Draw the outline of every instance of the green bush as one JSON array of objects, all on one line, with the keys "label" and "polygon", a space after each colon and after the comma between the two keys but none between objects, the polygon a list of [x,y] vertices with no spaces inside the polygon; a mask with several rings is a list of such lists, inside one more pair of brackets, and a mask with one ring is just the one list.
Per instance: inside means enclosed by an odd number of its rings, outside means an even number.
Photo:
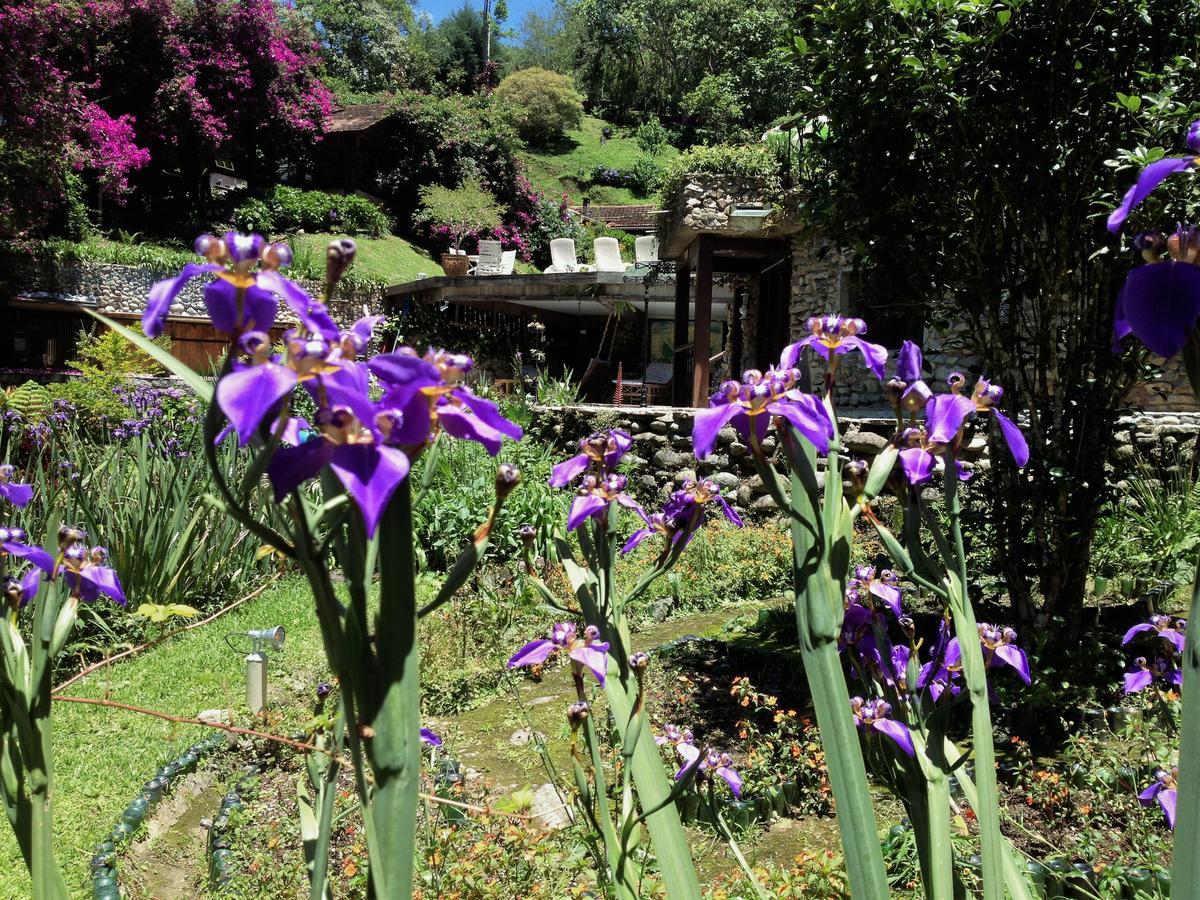
[{"label": "green bush", "polygon": [[499,226],[502,215],[502,211],[491,194],[475,184],[466,183],[459,187],[451,189],[440,185],[431,185],[421,189],[420,198],[422,209],[421,216],[435,238],[451,238],[456,249],[460,247],[462,239],[466,234]]},{"label": "green bush", "polygon": [[581,95],[574,89],[572,81],[568,76],[535,67],[515,72],[504,78],[494,93],[495,97],[507,105],[506,113],[513,127],[523,139],[532,144],[546,144],[562,136],[565,131],[578,128],[582,122],[583,108]]},{"label": "green bush", "polygon": [[683,111],[701,137],[708,141],[728,140],[741,132],[739,124],[744,118],[745,112],[732,75],[728,73],[705,75],[696,87],[684,95],[682,105]]},{"label": "green bush", "polygon": [[670,141],[669,133],[656,116],[651,116],[648,120],[640,125],[635,132],[635,139],[641,151],[650,156],[656,156],[665,148]]},{"label": "green bush", "polygon": [[362,234],[378,238],[389,232],[392,224],[388,216],[370,201],[359,196],[334,194],[317,191],[308,191],[278,184],[264,197],[250,197],[237,206],[232,215],[233,223],[239,230],[271,234],[285,233],[300,230],[319,232],[330,231],[354,235]]},{"label": "green bush", "polygon": [[645,197],[651,196],[656,190],[663,176],[663,168],[652,156],[640,156],[626,175],[629,186],[638,196]]},{"label": "green bush", "polygon": [[780,191],[780,163],[772,148],[763,142],[745,145],[697,146],[672,159],[665,167],[659,187],[659,203],[669,205],[686,182],[689,175],[695,173],[721,174],[751,180],[760,180],[770,194]]}]

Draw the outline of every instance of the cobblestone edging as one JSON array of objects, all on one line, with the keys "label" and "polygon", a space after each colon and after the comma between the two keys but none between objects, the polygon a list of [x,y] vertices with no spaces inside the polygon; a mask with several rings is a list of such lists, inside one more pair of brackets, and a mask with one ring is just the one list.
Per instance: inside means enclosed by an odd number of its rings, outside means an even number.
[{"label": "cobblestone edging", "polygon": [[92,887],[94,900],[118,900],[120,893],[117,870],[117,853],[137,831],[176,782],[195,771],[201,759],[227,745],[225,733],[217,733],[189,747],[182,755],[160,767],[153,778],[146,782],[139,794],[133,798],[108,836],[97,845],[91,863]]}]

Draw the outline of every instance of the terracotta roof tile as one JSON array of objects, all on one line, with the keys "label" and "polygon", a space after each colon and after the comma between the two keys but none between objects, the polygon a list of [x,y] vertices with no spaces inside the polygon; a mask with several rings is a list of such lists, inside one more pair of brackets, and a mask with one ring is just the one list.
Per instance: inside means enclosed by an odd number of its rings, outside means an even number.
[{"label": "terracotta roof tile", "polygon": [[[654,228],[657,220],[653,214],[657,211],[656,206],[651,204],[641,205],[593,205],[588,206],[587,214],[588,218],[600,221],[611,227],[620,228]],[[573,207],[574,211],[581,214],[583,211],[581,207]]]},{"label": "terracotta roof tile", "polygon": [[387,118],[391,112],[388,104],[359,104],[346,107],[332,113],[328,119],[326,129],[327,133],[349,132],[364,131]]}]

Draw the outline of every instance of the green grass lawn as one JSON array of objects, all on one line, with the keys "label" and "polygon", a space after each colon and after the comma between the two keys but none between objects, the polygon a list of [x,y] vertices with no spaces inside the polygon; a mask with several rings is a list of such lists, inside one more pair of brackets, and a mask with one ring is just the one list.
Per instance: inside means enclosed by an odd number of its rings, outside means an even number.
[{"label": "green grass lawn", "polygon": [[[609,123],[595,117],[585,116],[580,130],[569,132],[561,146],[545,149],[522,151],[519,155],[525,164],[528,177],[548,198],[558,198],[567,191],[573,204],[581,203],[584,195],[578,180],[580,174],[587,178],[595,167],[602,166],[624,170],[630,168],[642,153],[633,137],[627,136],[614,126],[614,137],[601,144],[601,131]],[[594,204],[632,204],[649,202],[649,198],[635,196],[629,188],[594,186],[586,192]],[[657,158],[662,165],[679,152],[669,145]]]},{"label": "green grass lawn", "polygon": [[[69,687],[68,694],[91,697],[105,696],[115,701],[190,717],[205,709],[230,708],[237,711],[237,724],[247,724],[243,653],[235,653],[224,643],[226,634],[281,624],[289,630],[284,650],[270,657],[269,684],[273,706],[282,716],[269,727],[287,735],[304,722],[312,687],[327,674],[312,599],[304,579],[290,577],[226,616]],[[88,864],[95,844],[109,832],[126,805],[161,764],[175,758],[209,729],[181,726],[139,714],[83,704],[56,703],[54,709],[56,764],[56,851],[75,897],[91,897]],[[31,896],[29,881],[7,822],[0,829],[0,899],[25,900]]]},{"label": "green grass lawn", "polygon": [[[391,235],[381,238],[355,237],[359,249],[351,272],[360,279],[378,281],[388,284],[396,284],[414,280],[421,271],[433,276],[441,274],[440,265],[426,252],[401,237]],[[286,239],[298,256],[307,255],[314,260],[323,259],[328,242],[341,235],[329,233],[292,235]]]}]

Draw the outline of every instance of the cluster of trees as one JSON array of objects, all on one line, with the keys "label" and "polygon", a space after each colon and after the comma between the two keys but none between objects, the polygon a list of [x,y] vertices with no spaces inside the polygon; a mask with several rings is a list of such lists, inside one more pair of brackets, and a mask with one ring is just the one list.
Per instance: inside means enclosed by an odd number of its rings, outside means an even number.
[{"label": "cluster of trees", "polygon": [[503,0],[474,0],[434,25],[427,18],[415,17],[406,0],[361,0],[353,5],[335,0],[298,0],[297,8],[313,22],[327,55],[329,81],[344,97],[366,92],[412,89],[433,93],[470,93],[495,86],[501,77],[529,68],[543,68],[572,78],[592,111],[628,126],[657,116],[687,141],[741,139],[757,134],[777,118],[790,112],[801,83],[791,40],[799,23],[797,6],[780,0],[750,4],[737,0],[558,0],[549,12],[530,11],[519,24],[509,23]]},{"label": "cluster of trees", "polygon": [[[814,5],[795,43],[806,89],[791,95],[803,122],[803,184],[823,231],[855,245],[867,304],[861,314],[958,329],[984,374],[1005,386],[1005,407],[1025,417],[1034,457],[1020,475],[996,452],[977,549],[991,552],[1021,618],[1028,622],[1060,616],[1079,633],[1091,546],[1106,489],[1105,467],[1114,444],[1116,411],[1146,363],[1145,355],[1112,352],[1112,311],[1117,291],[1132,261],[1105,229],[1105,219],[1140,163],[1179,152],[1188,123],[1200,115],[1200,7],[1163,0],[1116,0],[1103,4],[1042,0],[950,4],[925,0],[827,0]],[[1195,212],[1183,200],[1184,186],[1173,186],[1142,206],[1140,225],[1162,228]]]},{"label": "cluster of trees", "polygon": [[320,61],[309,25],[272,0],[82,0],[26,0],[0,9],[0,235],[18,235],[49,226],[64,229],[85,215],[84,205],[100,205],[107,199],[134,203],[130,218],[155,217],[159,211],[199,210],[205,171],[218,154],[240,158],[247,170],[273,171],[279,161],[321,132],[333,99],[317,74]]}]

